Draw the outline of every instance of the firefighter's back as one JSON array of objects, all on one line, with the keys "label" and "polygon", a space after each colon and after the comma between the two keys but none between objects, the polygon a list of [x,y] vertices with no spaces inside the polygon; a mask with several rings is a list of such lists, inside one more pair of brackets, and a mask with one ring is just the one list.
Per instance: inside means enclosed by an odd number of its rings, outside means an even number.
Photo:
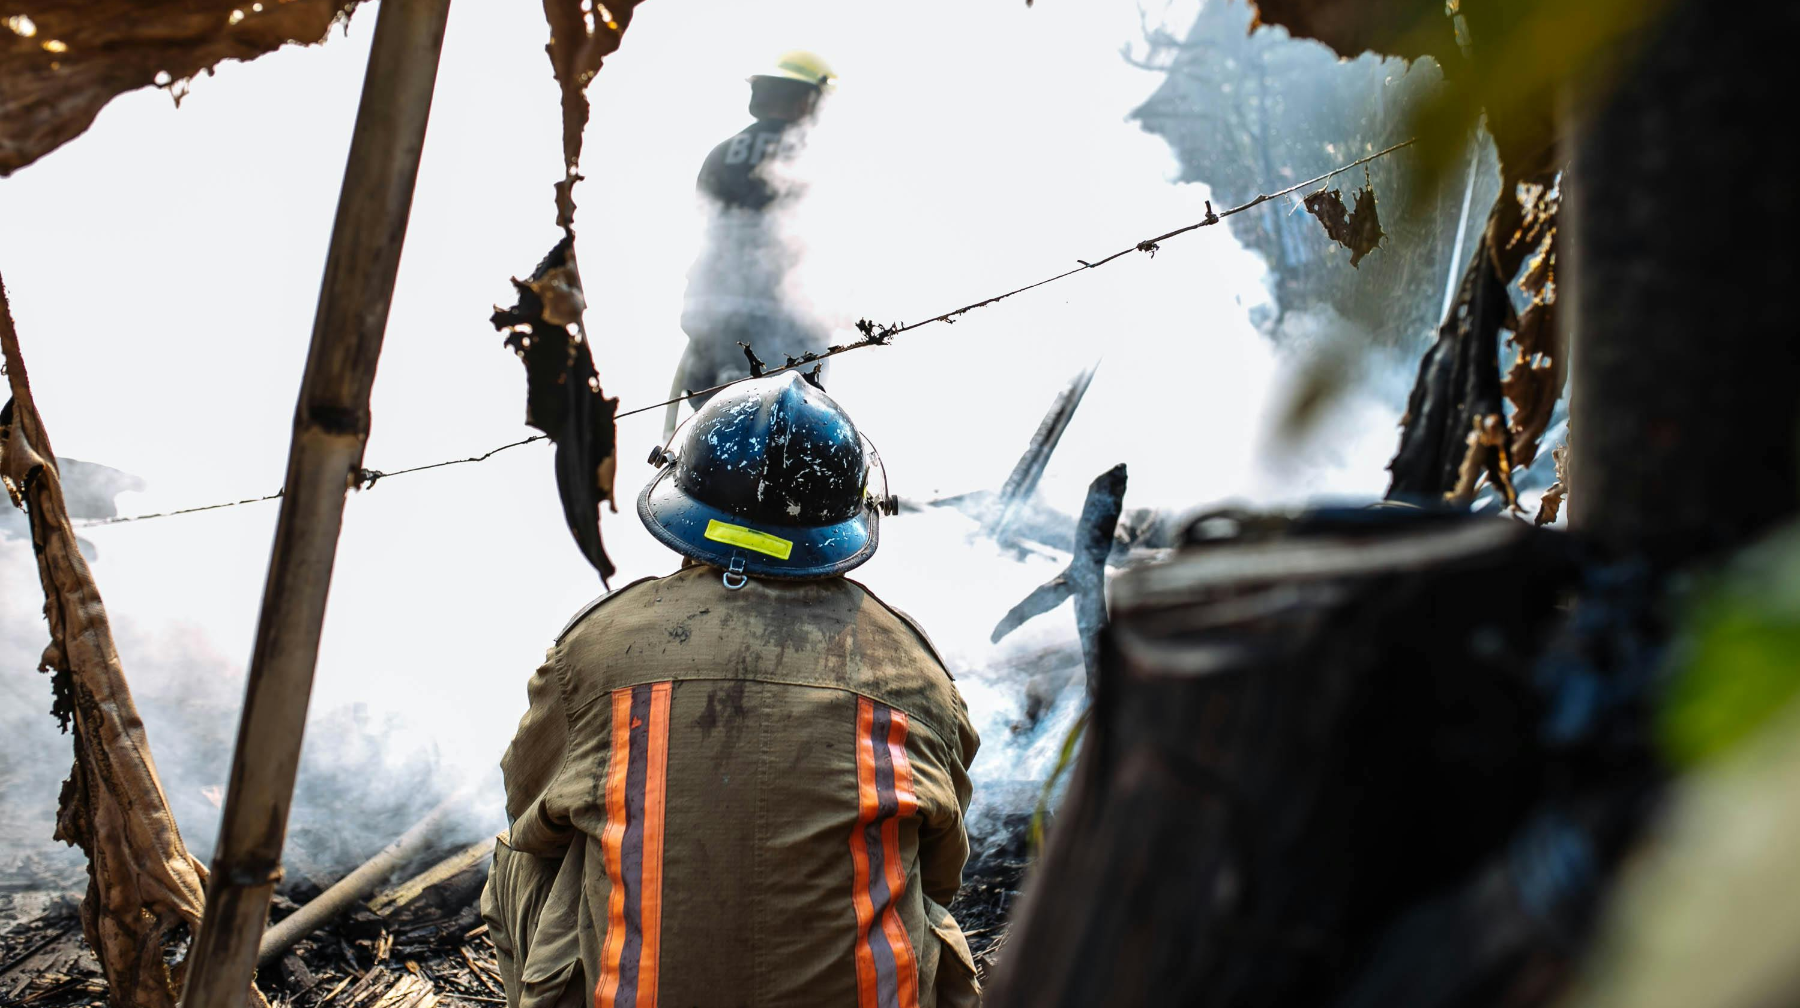
[{"label": "firefighter's back", "polygon": [[[697,566],[624,588],[576,620],[561,636],[541,673],[545,723],[561,716],[560,747],[516,740],[506,759],[513,851],[555,860],[557,877],[579,873],[579,903],[557,910],[554,892],[540,903],[553,916],[578,921],[582,984],[596,1005],[933,1005],[972,997],[967,948],[946,910],[968,851],[961,818],[968,801],[967,765],[977,745],[962,700],[925,638],[906,618],[842,576],[808,581],[755,580],[729,590],[716,568]],[[545,883],[570,905],[576,885],[566,880]],[[535,972],[556,974],[562,965],[545,960]]]}]

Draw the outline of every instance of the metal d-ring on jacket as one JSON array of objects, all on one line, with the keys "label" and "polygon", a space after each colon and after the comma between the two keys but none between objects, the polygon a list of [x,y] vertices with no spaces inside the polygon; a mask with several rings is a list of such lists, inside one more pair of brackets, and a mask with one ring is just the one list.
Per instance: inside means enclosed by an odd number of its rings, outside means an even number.
[{"label": "metal d-ring on jacket", "polygon": [[949,911],[969,849],[963,819],[971,795],[967,768],[979,745],[961,696],[921,630],[855,582],[838,576],[808,581],[751,580],[740,590],[727,590],[715,568],[692,565],[671,576],[634,582],[575,618],[529,683],[530,707],[503,761],[511,829],[500,840],[482,908],[498,953],[510,1007],[855,1006],[859,1008],[963,1008],[979,1002],[970,950]]}]

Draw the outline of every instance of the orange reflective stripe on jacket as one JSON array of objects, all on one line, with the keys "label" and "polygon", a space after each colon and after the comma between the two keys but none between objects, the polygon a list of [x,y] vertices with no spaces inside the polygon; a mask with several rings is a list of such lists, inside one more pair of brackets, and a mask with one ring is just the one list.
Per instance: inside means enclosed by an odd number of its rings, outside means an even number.
[{"label": "orange reflective stripe on jacket", "polygon": [[671,682],[662,682],[612,690],[612,741],[606,785],[607,824],[602,835],[605,868],[611,887],[608,902],[608,924],[599,980],[594,993],[595,1008],[656,1008],[660,951],[665,791]]},{"label": "orange reflective stripe on jacket", "polygon": [[904,713],[865,698],[859,698],[856,731],[859,817],[850,839],[853,864],[853,901],[857,919],[856,958],[859,1008],[918,1008],[918,971],[911,942],[894,904],[905,893],[908,871],[900,864],[900,819],[916,816],[917,808],[906,750],[907,717]]}]

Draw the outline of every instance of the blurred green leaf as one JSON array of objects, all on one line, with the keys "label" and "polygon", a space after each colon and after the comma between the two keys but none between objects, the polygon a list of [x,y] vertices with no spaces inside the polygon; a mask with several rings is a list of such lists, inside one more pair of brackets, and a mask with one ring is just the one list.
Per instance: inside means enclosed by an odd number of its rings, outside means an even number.
[{"label": "blurred green leaf", "polygon": [[1664,749],[1679,766],[1711,759],[1742,742],[1800,694],[1800,529],[1788,529],[1750,548],[1697,594],[1680,631],[1674,653],[1674,680],[1660,721]]}]

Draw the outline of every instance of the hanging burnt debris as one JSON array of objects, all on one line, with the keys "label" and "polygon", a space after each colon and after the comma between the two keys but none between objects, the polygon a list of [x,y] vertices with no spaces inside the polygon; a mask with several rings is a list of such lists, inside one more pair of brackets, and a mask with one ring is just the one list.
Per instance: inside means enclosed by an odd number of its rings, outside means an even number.
[{"label": "hanging burnt debris", "polygon": [[[0,411],[0,478],[13,504],[25,510],[44,594],[49,637],[39,667],[52,675],[53,713],[73,736],[74,762],[59,799],[55,839],[80,847],[88,857],[88,888],[80,906],[80,928],[104,975],[109,1003],[124,1008],[174,1008],[182,967],[169,964],[185,934],[198,927],[205,909],[206,870],[187,850],[168,804],[113,638],[98,588],[77,547],[51,445],[34,402],[4,289],[0,282],[0,341],[11,397]],[[247,994],[251,1006],[264,1003],[253,987]]]},{"label": "hanging burnt debris", "polygon": [[556,183],[557,224],[564,229],[572,228],[575,210],[572,187],[582,178],[577,171],[590,107],[585,91],[606,57],[617,50],[639,0],[613,0],[610,4],[592,0],[544,0],[544,9],[552,37],[546,47],[561,94],[564,177]]},{"label": "hanging burnt debris", "polygon": [[[1556,309],[1555,269],[1560,195],[1555,177],[1519,186],[1503,193],[1464,276],[1436,341],[1423,357],[1404,419],[1400,448],[1389,466],[1393,477],[1387,497],[1414,503],[1468,504],[1483,477],[1496,488],[1509,508],[1518,504],[1511,473],[1534,460],[1567,377],[1567,345]],[[1507,330],[1517,358],[1503,380],[1500,375],[1500,330]],[[1523,315],[1515,312],[1506,284],[1523,269],[1518,286],[1530,301]],[[1513,408],[1509,417],[1501,401],[1509,400]]]},{"label": "hanging burnt debris", "polygon": [[1509,442],[1499,435],[1505,425],[1498,362],[1498,333],[1502,327],[1517,327],[1503,282],[1498,278],[1485,241],[1477,249],[1461,281],[1453,306],[1421,364],[1404,419],[1401,446],[1389,467],[1393,475],[1388,498],[1427,505],[1456,499],[1465,504],[1472,497],[1476,475],[1485,474],[1500,486],[1510,507],[1515,501],[1510,482],[1511,463]]},{"label": "hanging burnt debris", "polygon": [[1378,247],[1385,235],[1381,228],[1375,194],[1371,184],[1359,190],[1354,198],[1354,210],[1346,210],[1340,189],[1321,190],[1305,197],[1303,201],[1306,210],[1321,223],[1330,239],[1350,250],[1350,266],[1357,267],[1363,257]]},{"label": "hanging burnt debris", "polygon": [[1515,407],[1510,422],[1512,464],[1518,468],[1532,464],[1567,379],[1568,338],[1558,316],[1555,275],[1559,244],[1560,184],[1527,186],[1520,200],[1524,212],[1519,228],[1507,239],[1510,247],[1530,251],[1517,286],[1530,301],[1509,338],[1517,357],[1501,384],[1502,393]]},{"label": "hanging burnt debris", "polygon": [[511,279],[519,298],[513,309],[496,309],[490,321],[508,336],[504,342],[524,361],[527,372],[527,422],[556,442],[556,480],[566,520],[578,546],[606,584],[616,569],[605,551],[599,527],[599,504],[608,502],[616,514],[614,497],[617,399],[603,396],[582,321],[586,300],[574,254],[574,186],[581,178],[579,164],[590,107],[585,91],[606,58],[618,49],[639,0],[544,0],[544,10],[551,36],[546,48],[561,94],[561,141],[565,172],[555,185],[556,221],[565,234],[526,281]]},{"label": "hanging burnt debris", "polygon": [[228,59],[248,61],[290,43],[322,42],[333,25],[347,19],[360,0],[284,0],[278,3],[252,4],[237,0],[91,0],[76,4],[63,0],[12,0],[0,21],[0,177],[30,164],[85,131],[109,100],[129,90],[154,86],[167,88],[180,100],[188,80]]},{"label": "hanging burnt debris", "polygon": [[526,422],[556,442],[555,475],[565,518],[579,548],[606,583],[616,569],[604,549],[599,524],[599,505],[605,501],[617,512],[612,489],[616,467],[616,398],[607,398],[602,391],[582,323],[586,303],[573,249],[573,235],[567,233],[525,281],[512,279],[519,301],[510,310],[496,307],[490,322],[507,335],[504,342],[524,363],[527,376]]}]

